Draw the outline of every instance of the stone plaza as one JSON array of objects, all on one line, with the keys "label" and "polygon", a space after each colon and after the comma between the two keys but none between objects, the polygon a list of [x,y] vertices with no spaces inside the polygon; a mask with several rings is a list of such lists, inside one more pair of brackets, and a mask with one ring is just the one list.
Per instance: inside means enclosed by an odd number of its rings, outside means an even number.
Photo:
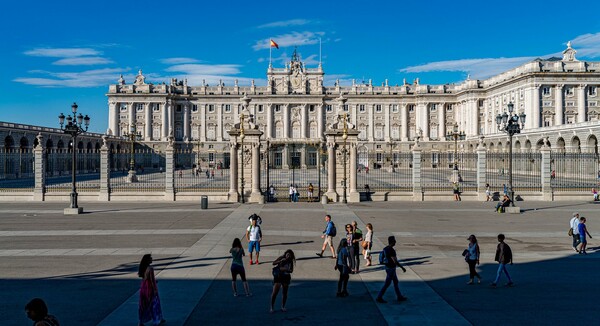
[{"label": "stone plaza", "polygon": [[[313,325],[339,323],[384,325],[503,325],[594,324],[600,317],[600,313],[592,307],[597,299],[600,282],[596,276],[600,263],[596,238],[590,239],[586,256],[576,254],[571,248],[571,238],[566,234],[573,211],[587,217],[590,234],[596,235],[596,204],[588,201],[556,202],[528,201],[520,203],[522,214],[496,214],[493,202],[365,202],[348,204],[290,203],[244,204],[211,201],[207,210],[201,210],[198,202],[104,203],[84,200],[85,215],[63,216],[64,203],[2,203],[0,207],[0,288],[2,325],[28,324],[23,307],[31,298],[42,297],[63,325],[136,325],[140,278],[136,274],[141,255],[152,252],[166,325],[294,324]],[[364,232],[366,222],[374,225],[374,263],[389,234],[397,237],[396,251],[408,272],[398,271],[401,289],[408,301],[396,304],[392,288],[386,294],[387,305],[374,300],[385,279],[385,273],[380,265],[361,267],[361,273],[350,276],[349,297],[337,298],[335,294],[338,275],[328,250],[324,259],[314,255],[321,249],[324,214],[331,214],[338,229],[337,243],[346,223],[356,220]],[[234,238],[242,238],[252,212],[262,216],[263,236],[260,265],[249,266],[247,257],[243,260],[253,297],[234,297],[231,290],[229,249]],[[296,251],[297,263],[292,278],[286,312],[269,313],[269,299],[272,287],[271,262],[288,248]],[[504,233],[514,253],[514,265],[508,267],[516,286],[490,288],[497,269],[494,257],[497,233]],[[482,284],[468,285],[468,269],[461,254],[471,233],[478,236],[482,254],[480,272],[483,278]]]}]

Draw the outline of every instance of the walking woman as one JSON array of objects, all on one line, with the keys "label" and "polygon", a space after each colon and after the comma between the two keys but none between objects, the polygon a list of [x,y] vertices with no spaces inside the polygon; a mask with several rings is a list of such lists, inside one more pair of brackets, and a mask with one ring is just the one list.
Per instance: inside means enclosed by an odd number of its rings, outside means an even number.
[{"label": "walking woman", "polygon": [[242,281],[246,296],[251,296],[252,294],[250,293],[249,286],[246,279],[245,270],[243,264],[242,258],[245,254],[241,242],[239,238],[235,238],[232,244],[232,248],[230,249],[230,253],[232,257],[231,271],[232,281],[232,286],[233,294],[236,298],[238,296],[236,282],[238,274]]},{"label": "walking woman", "polygon": [[345,297],[349,295],[347,291],[347,286],[349,278],[350,268],[350,256],[349,256],[347,239],[343,237],[340,241],[337,252],[337,257],[335,269],[339,271],[340,274],[339,277],[336,296],[339,297]]},{"label": "walking woman", "polygon": [[353,263],[354,268],[353,272],[357,274],[359,273],[360,261],[361,244],[363,240],[363,235],[362,230],[359,229],[356,220],[351,223],[353,229],[353,233],[352,248],[354,254],[352,258],[354,260]]},{"label": "walking woman", "polygon": [[138,276],[142,278],[140,290],[140,297],[138,313],[139,313],[139,326],[143,326],[147,322],[152,321],[152,325],[158,325],[164,323],[160,301],[158,293],[157,283],[155,277],[154,270],[151,265],[153,260],[150,254],[143,255],[143,257],[139,265]]},{"label": "walking woman", "polygon": [[474,284],[474,279],[476,276],[478,280],[477,283],[480,284],[481,282],[481,276],[477,273],[476,269],[476,265],[479,265],[480,251],[479,245],[478,245],[476,236],[471,234],[468,238],[469,242],[467,251],[465,259],[468,264],[469,268],[470,278],[469,282],[467,282],[468,286]]},{"label": "walking woman", "polygon": [[291,281],[291,273],[293,273],[294,266],[296,261],[294,252],[290,249],[287,249],[284,254],[276,259],[272,264],[276,266],[273,269],[273,289],[271,299],[270,312],[273,313],[274,311],[274,305],[280,288],[282,288],[282,297],[281,312],[286,312],[287,311],[285,307],[287,302],[288,292],[289,285]]},{"label": "walking woman", "polygon": [[365,259],[367,262],[365,266],[370,266],[372,265],[371,256],[373,233],[373,227],[371,223],[367,223],[366,226],[367,232],[364,239],[363,244],[364,242],[363,249],[363,255]]},{"label": "walking woman", "polygon": [[354,236],[354,230],[351,224],[346,224],[345,227],[346,233],[347,247],[351,262],[350,263],[350,267],[351,273],[354,273],[355,267],[355,258],[354,260],[355,253],[353,244]]}]

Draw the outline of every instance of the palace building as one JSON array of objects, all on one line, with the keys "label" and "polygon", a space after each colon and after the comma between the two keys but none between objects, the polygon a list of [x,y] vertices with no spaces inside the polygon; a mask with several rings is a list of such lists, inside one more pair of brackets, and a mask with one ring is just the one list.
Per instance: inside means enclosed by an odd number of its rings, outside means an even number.
[{"label": "palace building", "polygon": [[[197,143],[202,143],[206,152],[229,153],[229,131],[238,123],[243,104],[241,99],[245,94],[250,100],[248,109],[254,122],[263,133],[261,140],[280,145],[281,153],[275,158],[284,168],[292,158],[300,159],[302,166],[314,165],[316,154],[310,149],[322,141],[324,133],[336,120],[340,111],[347,113],[348,121],[358,132],[359,151],[374,153],[400,152],[407,151],[418,136],[425,151],[448,151],[455,145],[446,135],[457,127],[466,136],[460,143],[460,152],[473,152],[479,142],[491,152],[507,151],[507,135],[497,129],[496,116],[506,111],[509,103],[513,103],[516,114],[525,113],[527,118],[524,128],[515,138],[513,149],[517,151],[534,151],[546,144],[554,150],[569,152],[597,152],[597,136],[600,132],[600,98],[597,93],[600,82],[600,62],[579,61],[576,57],[576,51],[569,43],[561,58],[538,59],[484,80],[467,79],[457,84],[429,85],[420,83],[418,79],[401,85],[389,85],[387,80],[377,87],[371,82],[341,86],[338,81],[332,86],[323,85],[324,71],[321,65],[314,68],[306,67],[295,51],[290,61],[282,68],[267,67],[267,86],[224,85],[221,81],[218,85],[188,85],[186,80],[172,79],[170,83],[154,84],[146,82],[141,70],[132,84],[127,84],[122,78],[108,89],[109,118],[108,135],[119,136],[128,133],[131,125],[135,125],[146,145],[155,148],[164,148],[171,134],[179,148],[191,148]],[[367,166],[381,163],[376,161],[364,161],[359,157],[359,163]]]}]

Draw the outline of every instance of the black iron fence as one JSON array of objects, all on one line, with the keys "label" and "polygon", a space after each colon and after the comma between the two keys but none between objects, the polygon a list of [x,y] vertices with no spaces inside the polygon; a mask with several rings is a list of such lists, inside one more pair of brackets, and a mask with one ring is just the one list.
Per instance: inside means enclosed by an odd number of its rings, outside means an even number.
[{"label": "black iron fence", "polygon": [[134,165],[134,173],[130,171],[131,167],[132,153],[128,150],[117,151],[109,153],[110,175],[110,192],[164,192],[166,187],[166,163],[164,153],[145,148],[134,150],[133,155]]},{"label": "black iron fence", "polygon": [[203,152],[199,153],[196,151],[185,149],[179,149],[174,152],[176,165],[175,174],[175,192],[228,192],[230,184],[230,171],[229,166],[230,164],[229,153],[217,153]]},{"label": "black iron fence", "polygon": [[457,153],[456,156],[452,153],[440,152],[430,152],[428,153],[422,153],[421,166],[421,178],[422,188],[424,192],[430,191],[451,193],[454,188],[454,183],[458,183],[460,191],[477,191],[477,153]]},{"label": "black iron fence", "polygon": [[[541,167],[542,157],[540,153],[513,153],[513,190],[517,192],[540,192],[542,188]],[[487,182],[490,186],[491,191],[497,195],[503,195],[505,191],[508,191],[509,179],[509,161],[510,157],[508,153],[487,153],[487,161],[486,178]]]},{"label": "black iron fence", "polygon": [[551,186],[553,190],[564,191],[566,190],[589,191],[591,195],[593,187],[597,190],[600,183],[600,159],[596,153],[568,153],[552,152],[550,161],[551,173]]},{"label": "black iron fence", "polygon": [[[70,192],[72,187],[72,157],[73,153],[69,150],[57,149],[51,149],[46,151],[46,192]],[[99,191],[100,187],[100,152],[96,150],[77,150],[76,155],[76,184],[78,192],[90,192]]]},{"label": "black iron fence", "polygon": [[363,151],[359,151],[357,155],[357,187],[359,192],[370,192],[374,193],[381,192],[411,192],[413,188],[412,177],[412,152],[404,153],[397,152],[389,153],[370,153]]},{"label": "black iron fence", "polygon": [[16,191],[20,190],[27,191],[31,191],[34,187],[34,156],[31,149],[10,149],[2,148],[0,151],[0,191]]}]

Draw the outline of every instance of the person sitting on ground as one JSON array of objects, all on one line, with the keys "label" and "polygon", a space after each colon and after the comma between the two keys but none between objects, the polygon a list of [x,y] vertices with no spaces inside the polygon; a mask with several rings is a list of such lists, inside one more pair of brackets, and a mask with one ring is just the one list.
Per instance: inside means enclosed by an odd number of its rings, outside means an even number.
[{"label": "person sitting on ground", "polygon": [[504,212],[505,208],[509,206],[511,203],[511,201],[508,195],[504,195],[503,200],[496,205],[495,212],[496,210],[499,214],[500,213]]}]

